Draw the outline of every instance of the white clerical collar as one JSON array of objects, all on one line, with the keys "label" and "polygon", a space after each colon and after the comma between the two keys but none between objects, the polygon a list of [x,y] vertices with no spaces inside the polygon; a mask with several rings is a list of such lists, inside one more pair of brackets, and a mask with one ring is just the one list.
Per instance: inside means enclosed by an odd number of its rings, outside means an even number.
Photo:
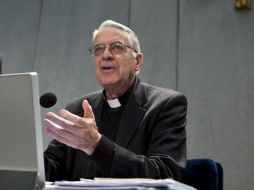
[{"label": "white clerical collar", "polygon": [[110,108],[117,108],[121,106],[121,104],[119,100],[118,99],[118,98],[111,100],[107,100],[108,104],[109,104]]}]

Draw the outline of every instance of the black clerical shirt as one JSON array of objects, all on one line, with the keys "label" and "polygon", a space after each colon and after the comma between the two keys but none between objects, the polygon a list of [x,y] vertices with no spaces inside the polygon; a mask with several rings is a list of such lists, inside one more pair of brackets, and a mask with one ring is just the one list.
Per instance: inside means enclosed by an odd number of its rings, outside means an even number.
[{"label": "black clerical shirt", "polygon": [[[132,88],[130,88],[126,93],[119,97],[118,96],[119,103],[120,101],[121,106],[115,108],[111,108],[106,99],[106,98],[103,99],[105,100],[104,103],[102,117],[101,125],[99,129],[98,128],[99,132],[108,138],[113,141],[115,141],[116,136],[118,128],[121,118],[124,108],[130,93]],[[104,97],[105,97],[105,90],[104,93]]]}]

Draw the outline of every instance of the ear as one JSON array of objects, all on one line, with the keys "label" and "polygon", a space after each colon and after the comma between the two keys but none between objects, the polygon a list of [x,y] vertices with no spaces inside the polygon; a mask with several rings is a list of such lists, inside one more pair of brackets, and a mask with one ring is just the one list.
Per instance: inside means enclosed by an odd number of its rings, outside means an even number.
[{"label": "ear", "polygon": [[136,63],[135,68],[136,71],[139,71],[143,62],[143,54],[142,53],[138,53],[135,59],[136,59]]}]

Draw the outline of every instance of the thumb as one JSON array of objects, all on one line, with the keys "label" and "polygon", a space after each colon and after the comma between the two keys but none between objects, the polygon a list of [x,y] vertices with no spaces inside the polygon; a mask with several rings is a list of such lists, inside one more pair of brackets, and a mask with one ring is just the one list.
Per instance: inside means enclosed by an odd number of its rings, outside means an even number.
[{"label": "thumb", "polygon": [[94,119],[95,117],[94,116],[94,112],[93,114],[92,108],[88,102],[87,100],[83,100],[82,105],[84,112],[84,118],[90,118]]}]

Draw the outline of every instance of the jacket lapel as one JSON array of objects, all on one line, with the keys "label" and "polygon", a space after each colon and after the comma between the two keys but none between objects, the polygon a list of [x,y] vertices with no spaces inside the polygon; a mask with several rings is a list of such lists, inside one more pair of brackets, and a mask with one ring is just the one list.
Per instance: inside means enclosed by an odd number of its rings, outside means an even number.
[{"label": "jacket lapel", "polygon": [[146,109],[142,107],[146,101],[145,86],[141,84],[139,80],[137,78],[136,84],[135,84],[132,92],[129,96],[128,100],[124,109],[116,137],[116,143],[124,147],[127,147],[132,138],[135,134],[138,129],[146,111]]}]

